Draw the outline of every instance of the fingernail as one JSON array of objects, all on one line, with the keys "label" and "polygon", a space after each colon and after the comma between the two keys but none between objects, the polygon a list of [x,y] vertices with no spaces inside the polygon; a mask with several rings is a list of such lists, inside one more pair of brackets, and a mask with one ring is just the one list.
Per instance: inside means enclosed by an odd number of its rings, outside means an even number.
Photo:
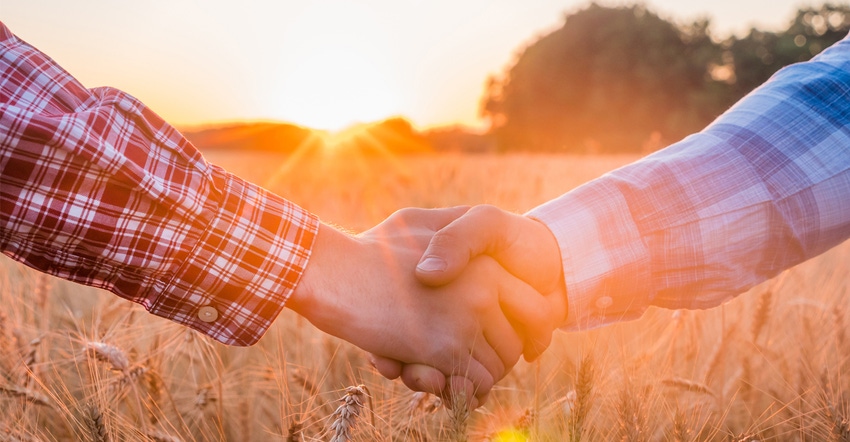
[{"label": "fingernail", "polygon": [[446,262],[442,259],[438,257],[433,256],[429,256],[418,263],[417,267],[418,269],[425,272],[437,272],[446,270],[447,266]]}]

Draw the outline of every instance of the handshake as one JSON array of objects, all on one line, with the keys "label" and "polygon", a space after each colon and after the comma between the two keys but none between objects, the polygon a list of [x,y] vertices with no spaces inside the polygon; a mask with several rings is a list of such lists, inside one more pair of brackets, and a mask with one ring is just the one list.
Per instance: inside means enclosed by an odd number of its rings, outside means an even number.
[{"label": "handshake", "polygon": [[390,379],[401,378],[410,389],[451,397],[464,397],[471,409],[483,404],[494,384],[504,377],[523,355],[529,361],[538,357],[549,345],[553,330],[567,321],[567,299],[558,244],[553,234],[543,223],[490,206],[400,210],[372,229],[354,236],[321,224],[309,263],[287,306],[327,333],[348,341],[371,353],[373,364],[382,375]]}]

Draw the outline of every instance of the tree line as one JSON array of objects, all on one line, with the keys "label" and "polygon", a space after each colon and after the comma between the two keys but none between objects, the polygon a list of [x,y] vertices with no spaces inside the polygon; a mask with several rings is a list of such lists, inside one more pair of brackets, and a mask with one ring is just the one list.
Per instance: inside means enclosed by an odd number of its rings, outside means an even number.
[{"label": "tree line", "polygon": [[499,151],[523,150],[595,153],[647,152],[664,146],[704,127],[727,108],[784,66],[809,59],[845,36],[850,28],[850,6],[829,4],[799,9],[788,28],[774,33],[752,28],[746,36],[717,39],[711,33],[708,18],[681,25],[661,17],[644,6],[610,7],[591,4],[585,9],[566,15],[562,26],[525,47],[503,73],[488,80],[481,104],[481,113],[491,124],[490,135]]}]

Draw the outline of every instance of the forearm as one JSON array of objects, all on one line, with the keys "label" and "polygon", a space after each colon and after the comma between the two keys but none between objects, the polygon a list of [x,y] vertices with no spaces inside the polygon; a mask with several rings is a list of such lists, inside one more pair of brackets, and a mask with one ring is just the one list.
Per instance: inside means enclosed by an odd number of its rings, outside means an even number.
[{"label": "forearm", "polygon": [[570,303],[569,328],[585,328],[637,317],[651,304],[671,308],[705,308],[719,304],[787,268],[839,244],[850,235],[850,148],[850,99],[850,42],[846,39],[811,62],[786,68],[703,131],[640,161],[606,175],[530,212],[549,226],[559,239]]},{"label": "forearm", "polygon": [[228,344],[253,344],[274,320],[299,279],[308,259],[317,226],[316,218],[294,205],[205,161],[199,152],[180,134],[133,97],[111,88],[87,90],[46,56],[17,39],[3,28],[3,48],[0,122],[0,249],[6,254],[39,270],[84,284],[104,288],[144,306],[153,313],[194,328]]}]

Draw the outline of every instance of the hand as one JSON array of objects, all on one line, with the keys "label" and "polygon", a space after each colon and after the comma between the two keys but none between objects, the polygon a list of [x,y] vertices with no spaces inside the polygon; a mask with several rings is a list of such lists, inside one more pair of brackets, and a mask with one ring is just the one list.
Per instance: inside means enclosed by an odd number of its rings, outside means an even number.
[{"label": "hand", "polygon": [[523,308],[514,316],[521,321],[533,320],[534,309],[544,308],[541,296],[526,284],[506,272],[492,259],[483,257],[469,261],[467,271],[450,283],[432,288],[424,286],[415,279],[414,269],[433,233],[467,211],[466,207],[440,210],[408,209],[398,212],[374,228],[357,236],[349,236],[325,225],[321,225],[309,264],[287,305],[323,331],[346,340],[368,351],[402,363],[426,364],[439,370],[440,375],[429,378],[428,391],[446,393],[462,389],[467,393],[473,407],[483,402],[492,386],[516,363],[522,351],[523,338],[514,331],[515,326],[502,311],[499,300],[506,299],[518,303],[523,299],[540,299],[540,303],[527,303],[531,308]]},{"label": "hand", "polygon": [[[435,234],[416,269],[416,277],[426,285],[438,286],[448,283],[461,276],[472,258],[482,255],[488,255],[496,259],[505,269],[518,278],[523,280],[544,296],[546,307],[534,313],[529,313],[528,298],[514,297],[500,300],[502,307],[508,318],[519,324],[518,330],[528,338],[524,347],[524,357],[530,361],[535,359],[549,346],[553,330],[566,321],[568,310],[566,293],[559,247],[553,234],[543,223],[524,216],[513,214],[491,206],[482,205],[473,208]],[[412,364],[403,365],[398,361],[375,357],[373,363],[381,373],[388,377],[401,376],[410,388],[428,391],[427,386],[435,384],[440,374],[428,366]],[[524,310],[524,316],[535,318],[530,321],[519,319],[514,313]]]},{"label": "hand", "polygon": [[[435,234],[416,268],[416,276],[422,283],[432,286],[438,286],[451,282],[462,273],[471,259],[482,254],[492,256],[506,270],[532,287],[538,292],[544,294],[549,307],[543,315],[524,325],[525,334],[530,337],[524,350],[526,360],[534,360],[549,346],[553,330],[565,322],[567,315],[567,300],[560,251],[556,238],[545,224],[528,217],[511,213],[490,205],[480,205],[473,208]],[[502,305],[509,318],[519,306],[511,304],[511,300],[505,299]]]}]

